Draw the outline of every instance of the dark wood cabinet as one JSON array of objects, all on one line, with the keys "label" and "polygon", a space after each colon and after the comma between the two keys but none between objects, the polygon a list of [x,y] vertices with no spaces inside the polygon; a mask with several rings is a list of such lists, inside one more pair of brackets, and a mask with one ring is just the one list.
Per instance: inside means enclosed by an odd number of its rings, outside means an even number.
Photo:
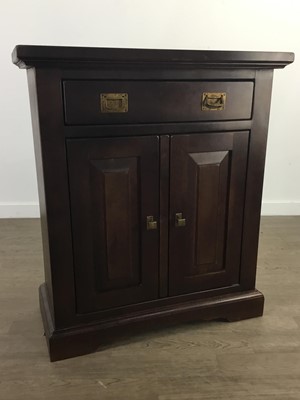
[{"label": "dark wood cabinet", "polygon": [[293,53],[236,52],[81,48],[40,46],[17,46],[13,53],[13,62],[21,68],[27,68],[39,188],[45,271],[45,282],[40,288],[40,305],[51,361],[95,351],[102,344],[113,341],[115,336],[126,335],[148,328],[195,320],[209,320],[219,318],[232,321],[259,316],[263,313],[264,297],[255,287],[256,264],[263,176],[273,70],[293,62]]}]

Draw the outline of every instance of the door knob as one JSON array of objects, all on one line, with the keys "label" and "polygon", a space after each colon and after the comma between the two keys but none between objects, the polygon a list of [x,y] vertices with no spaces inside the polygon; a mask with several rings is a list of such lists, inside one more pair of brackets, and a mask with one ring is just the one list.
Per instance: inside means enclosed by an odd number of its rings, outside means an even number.
[{"label": "door knob", "polygon": [[153,216],[147,216],[147,230],[156,230],[157,228],[157,221],[155,221]]},{"label": "door knob", "polygon": [[182,218],[182,213],[176,213],[175,216],[175,227],[182,227],[186,225],[186,219],[184,218]]}]

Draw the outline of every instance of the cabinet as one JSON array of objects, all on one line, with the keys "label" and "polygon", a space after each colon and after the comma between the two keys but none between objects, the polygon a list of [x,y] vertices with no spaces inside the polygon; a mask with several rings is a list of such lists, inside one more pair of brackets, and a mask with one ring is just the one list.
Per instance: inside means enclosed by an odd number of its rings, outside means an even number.
[{"label": "cabinet", "polygon": [[82,48],[42,46],[17,46],[13,53],[13,63],[27,69],[39,189],[45,273],[45,283],[40,286],[40,306],[51,361],[91,352],[120,335],[129,335],[152,326],[166,325],[195,320],[210,320],[218,318],[231,321],[260,316],[263,312],[264,297],[255,287],[256,264],[263,175],[273,70],[293,62],[293,53],[231,52]]}]

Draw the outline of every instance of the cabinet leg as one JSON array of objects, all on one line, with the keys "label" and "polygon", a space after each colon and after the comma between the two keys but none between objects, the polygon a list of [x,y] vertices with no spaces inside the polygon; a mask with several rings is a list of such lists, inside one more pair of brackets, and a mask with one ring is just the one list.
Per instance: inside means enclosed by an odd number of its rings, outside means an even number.
[{"label": "cabinet leg", "polygon": [[237,307],[237,310],[234,306],[227,315],[225,319],[226,322],[235,322],[247,319],[259,317],[263,315],[264,307],[264,297],[262,293],[257,291],[258,295],[255,302],[250,303],[248,304],[244,304],[243,307]]}]

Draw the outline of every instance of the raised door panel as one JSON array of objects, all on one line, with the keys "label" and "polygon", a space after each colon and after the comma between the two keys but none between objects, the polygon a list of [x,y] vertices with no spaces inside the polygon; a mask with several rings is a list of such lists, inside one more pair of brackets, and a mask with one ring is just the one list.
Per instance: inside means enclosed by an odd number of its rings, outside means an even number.
[{"label": "raised door panel", "polygon": [[138,195],[138,161],[136,157],[116,159],[96,160],[91,160],[90,165],[91,198],[92,230],[93,247],[97,250],[94,253],[95,266],[106,266],[106,268],[96,268],[96,285],[99,291],[115,289],[138,285],[140,281],[139,258],[139,234]]},{"label": "raised door panel", "polygon": [[170,199],[170,250],[169,285],[170,295],[199,291],[237,284],[239,280],[241,241],[248,143],[248,132],[229,132],[197,135],[183,135],[171,137]]},{"label": "raised door panel", "polygon": [[190,154],[189,165],[190,174],[195,177],[196,193],[195,192],[196,200],[196,233],[194,247],[195,245],[195,258],[193,267],[204,272],[210,272],[222,269],[224,249],[226,206],[228,195],[228,181],[229,151],[212,152],[194,153]]},{"label": "raised door panel", "polygon": [[158,297],[158,230],[147,230],[147,216],[152,215],[154,219],[158,219],[158,185],[159,141],[158,137],[68,140],[67,144],[74,252],[74,262],[78,313],[82,313],[106,309],[153,299]]}]

